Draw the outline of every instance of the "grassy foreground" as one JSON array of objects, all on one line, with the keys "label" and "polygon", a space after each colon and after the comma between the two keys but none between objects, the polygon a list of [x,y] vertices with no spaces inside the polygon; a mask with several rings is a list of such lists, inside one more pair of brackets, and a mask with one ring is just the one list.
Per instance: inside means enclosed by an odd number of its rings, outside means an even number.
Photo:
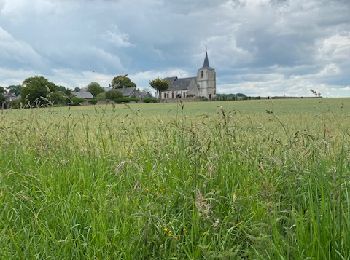
[{"label": "grassy foreground", "polygon": [[111,106],[0,111],[0,259],[6,259],[192,259],[237,259],[241,258],[264,259],[350,259],[350,99],[323,99],[240,102],[214,102],[175,104],[140,104]]}]

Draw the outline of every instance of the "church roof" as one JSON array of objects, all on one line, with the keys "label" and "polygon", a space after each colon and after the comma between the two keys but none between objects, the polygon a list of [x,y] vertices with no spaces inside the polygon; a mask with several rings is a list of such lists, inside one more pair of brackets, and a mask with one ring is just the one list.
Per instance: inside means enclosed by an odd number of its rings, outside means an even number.
[{"label": "church roof", "polygon": [[210,68],[208,54],[206,51],[206,56],[203,64],[203,68]]},{"label": "church roof", "polygon": [[196,77],[184,78],[179,79],[178,77],[169,77],[164,79],[168,82],[169,86],[168,90],[170,91],[187,90],[190,88],[191,84],[192,84],[196,81]]}]

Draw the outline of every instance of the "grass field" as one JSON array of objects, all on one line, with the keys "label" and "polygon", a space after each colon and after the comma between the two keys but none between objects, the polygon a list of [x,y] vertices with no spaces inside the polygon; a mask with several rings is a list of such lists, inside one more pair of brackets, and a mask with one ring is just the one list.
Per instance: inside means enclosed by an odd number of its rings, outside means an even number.
[{"label": "grass field", "polygon": [[237,102],[210,102],[175,104],[140,104],[0,111],[0,259],[254,259],[350,259],[350,99],[296,99]]}]

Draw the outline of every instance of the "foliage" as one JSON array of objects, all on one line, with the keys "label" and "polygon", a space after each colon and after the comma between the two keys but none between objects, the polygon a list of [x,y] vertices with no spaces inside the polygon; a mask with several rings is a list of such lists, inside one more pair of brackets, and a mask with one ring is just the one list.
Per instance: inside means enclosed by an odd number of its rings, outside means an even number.
[{"label": "foliage", "polygon": [[9,90],[7,91],[11,94],[15,94],[13,95],[18,96],[21,94],[21,90],[22,86],[20,85],[10,85],[7,89]]},{"label": "foliage", "polygon": [[0,86],[0,107],[1,105],[5,100],[5,95],[4,97],[5,91],[5,89],[4,88]]},{"label": "foliage", "polygon": [[104,92],[104,90],[100,85],[99,83],[95,82],[91,82],[88,86],[88,91],[95,97],[97,97],[97,95]]},{"label": "foliage", "polygon": [[115,89],[113,89],[107,92],[106,93],[106,99],[113,101],[115,101],[119,99],[123,98],[123,96],[121,92]]},{"label": "foliage", "polygon": [[88,103],[94,105],[96,105],[98,102],[97,98],[94,98],[90,100],[89,99]]},{"label": "foliage", "polygon": [[97,101],[105,101],[106,99],[106,92],[105,92],[98,94],[96,97]]},{"label": "foliage", "polygon": [[221,101],[237,101],[241,100],[256,99],[261,99],[259,98],[255,98],[247,97],[245,94],[239,93],[235,94],[217,94],[216,100]]},{"label": "foliage", "polygon": [[21,100],[19,99],[15,99],[17,100],[14,100],[9,103],[9,107],[13,109],[20,109],[21,107]]},{"label": "foliage", "polygon": [[158,92],[158,95],[160,99],[160,93],[163,91],[167,90],[169,86],[168,82],[165,80],[158,78],[156,79],[155,79],[149,82],[150,86]]},{"label": "foliage", "polygon": [[79,87],[75,87],[74,90],[74,92],[80,92],[81,89]]},{"label": "foliage", "polygon": [[37,106],[38,105],[44,105],[48,103],[48,99],[47,98],[50,92],[55,90],[56,87],[55,87],[54,83],[50,82],[45,78],[41,76],[35,76],[33,77],[28,78],[23,82],[23,86],[21,90],[21,94],[22,102],[24,103],[28,103],[33,106],[33,105]]},{"label": "foliage", "polygon": [[136,103],[140,101],[140,99],[135,97],[120,97],[122,98],[117,98],[113,100],[116,103],[125,103],[136,102]]},{"label": "foliage", "polygon": [[160,101],[156,98],[150,97],[148,98],[144,98],[143,101],[145,103],[157,103]]},{"label": "foliage", "polygon": [[58,105],[62,105],[67,104],[67,96],[65,95],[66,94],[60,91],[56,91],[58,92],[53,92],[48,95],[48,100],[53,104]]},{"label": "foliage", "polygon": [[127,75],[121,75],[114,77],[112,81],[112,88],[116,89],[121,88],[125,88],[136,87],[136,84],[133,82],[131,80]]},{"label": "foliage", "polygon": [[79,106],[86,101],[84,100],[86,99],[76,97],[72,97],[71,100],[70,105],[73,106]]},{"label": "foliage", "polygon": [[0,163],[0,259],[276,259],[350,259],[350,142],[349,99],[299,99],[295,100],[267,100],[244,102],[199,102],[160,104],[137,104],[8,111],[1,114]]}]

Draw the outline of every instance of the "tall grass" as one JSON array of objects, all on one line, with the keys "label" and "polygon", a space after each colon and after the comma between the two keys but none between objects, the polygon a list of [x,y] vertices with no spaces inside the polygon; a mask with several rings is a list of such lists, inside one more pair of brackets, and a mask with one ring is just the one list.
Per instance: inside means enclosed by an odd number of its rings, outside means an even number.
[{"label": "tall grass", "polygon": [[34,258],[73,259],[79,258],[98,259],[208,259],[212,258],[233,259],[241,258],[280,259],[350,259],[350,185],[349,126],[347,113],[329,111],[320,113],[243,113],[218,107],[212,112],[193,115],[186,113],[187,108],[197,104],[180,104],[171,111],[152,115],[134,107],[98,107],[89,112],[83,109],[38,109],[22,111],[6,111],[0,114],[0,258],[30,259]]}]

